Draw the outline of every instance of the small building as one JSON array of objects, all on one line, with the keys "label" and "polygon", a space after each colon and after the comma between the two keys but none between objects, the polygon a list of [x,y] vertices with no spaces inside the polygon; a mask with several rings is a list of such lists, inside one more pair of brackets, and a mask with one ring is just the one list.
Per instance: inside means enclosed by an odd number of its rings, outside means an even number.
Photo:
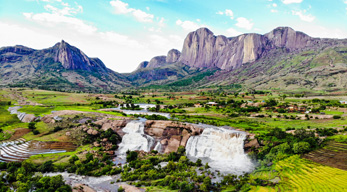
[{"label": "small building", "polygon": [[215,102],[209,102],[207,103],[206,104],[206,105],[215,106],[217,106],[219,104]]},{"label": "small building", "polygon": [[347,101],[340,101],[341,104],[347,104]]}]

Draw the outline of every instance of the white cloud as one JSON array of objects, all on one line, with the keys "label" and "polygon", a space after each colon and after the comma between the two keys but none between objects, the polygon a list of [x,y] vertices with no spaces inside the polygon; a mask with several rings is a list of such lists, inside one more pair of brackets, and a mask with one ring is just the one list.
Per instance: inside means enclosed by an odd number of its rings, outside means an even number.
[{"label": "white cloud", "polygon": [[314,24],[315,23],[306,23],[304,26],[302,23],[298,23],[291,26],[297,31],[301,31],[313,37],[328,38],[336,38],[345,39],[347,36],[347,31],[339,28],[328,28]]},{"label": "white cloud", "polygon": [[202,27],[206,27],[206,25],[201,25],[196,23],[192,21],[187,21],[189,20],[185,21],[177,20],[176,23],[176,25],[180,26],[186,31],[193,31],[197,29]]},{"label": "white cloud", "polygon": [[278,5],[275,3],[272,4],[273,7],[277,7]]},{"label": "white cloud", "polygon": [[227,35],[229,36],[233,36],[231,37],[236,36],[237,36],[243,33],[236,30],[234,28],[230,28],[228,29],[227,30]]},{"label": "white cloud", "polygon": [[279,11],[275,9],[271,9],[272,14],[273,13],[277,13]]},{"label": "white cloud", "polygon": [[[130,8],[129,7],[128,3],[125,3],[119,0],[113,0],[109,2],[114,9],[114,13],[117,14],[131,14],[137,21],[142,22],[153,22],[154,16],[155,15],[150,14],[138,9]],[[146,10],[149,10],[149,8],[147,7],[148,9]]]},{"label": "white cloud", "polygon": [[119,0],[115,0],[117,1],[110,1],[111,6],[114,8],[114,12],[117,14],[126,14],[134,10],[129,8],[128,9],[128,4],[121,1]]},{"label": "white cloud", "polygon": [[245,29],[250,30],[253,28],[254,23],[253,23],[249,20],[243,17],[240,17],[236,19],[237,23],[235,24],[237,27]]},{"label": "white cloud", "polygon": [[137,20],[140,22],[153,22],[154,15],[150,14],[147,13],[140,10],[134,10],[132,13],[133,15],[136,19]]},{"label": "white cloud", "polygon": [[225,11],[225,15],[231,17],[229,18],[234,19],[234,15],[232,11],[233,10],[230,10],[226,9]]},{"label": "white cloud", "polygon": [[234,19],[234,14],[232,10],[228,9],[227,9],[223,12],[224,11],[220,11],[216,12],[216,14],[221,15],[226,15],[227,16],[231,18],[229,19]]},{"label": "white cloud", "polygon": [[78,4],[76,8],[69,7],[69,5],[67,4],[63,4],[65,5],[64,8],[60,9],[49,4],[47,5],[44,6],[44,7],[46,10],[56,14],[63,15],[72,15],[80,13],[84,12],[83,11],[83,7],[79,5]]},{"label": "white cloud", "polygon": [[305,13],[308,11],[304,10],[301,10],[299,11],[292,11],[292,14],[295,15],[299,16],[300,19],[307,22],[313,22],[315,20],[315,16],[314,16],[310,14]]},{"label": "white cloud", "polygon": [[86,24],[85,22],[79,19],[73,17],[69,17],[62,15],[61,15],[54,13],[40,13],[36,14],[30,13],[23,13],[23,14],[27,19],[49,27],[59,26],[63,27],[62,29],[64,29],[64,27],[67,27],[71,28],[82,33],[89,34],[93,33],[97,30],[94,26]]},{"label": "white cloud", "polygon": [[280,0],[285,4],[290,4],[297,3],[301,3],[304,1],[302,0]]}]

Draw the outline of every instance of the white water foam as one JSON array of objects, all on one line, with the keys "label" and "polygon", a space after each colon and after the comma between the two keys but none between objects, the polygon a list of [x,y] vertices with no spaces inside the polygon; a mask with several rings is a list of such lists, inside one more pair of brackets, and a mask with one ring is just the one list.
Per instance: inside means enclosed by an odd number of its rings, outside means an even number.
[{"label": "white water foam", "polygon": [[138,121],[133,121],[129,123],[123,128],[123,132],[127,133],[123,136],[122,141],[119,146],[118,154],[125,154],[128,150],[133,151],[137,150],[141,151],[149,152],[154,144],[156,140],[152,137],[144,133],[144,122]]},{"label": "white water foam", "polygon": [[198,136],[194,136],[190,137],[188,141],[186,146],[186,150],[187,156],[193,160],[199,158],[205,163],[207,162],[212,169],[218,170],[224,173],[230,173],[240,175],[247,172],[251,172],[255,167],[250,158],[244,152],[244,141],[246,137],[246,133],[244,132],[215,127],[205,128],[202,134]]}]

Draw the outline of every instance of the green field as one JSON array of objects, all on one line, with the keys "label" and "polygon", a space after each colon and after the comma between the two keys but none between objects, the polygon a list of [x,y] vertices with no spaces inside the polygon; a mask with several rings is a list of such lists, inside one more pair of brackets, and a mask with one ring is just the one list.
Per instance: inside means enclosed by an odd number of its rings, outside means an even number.
[{"label": "green field", "polygon": [[303,192],[310,191],[346,191],[347,187],[347,171],[318,164],[308,160],[300,158],[300,156],[296,155],[283,160],[278,162],[274,165],[276,172],[269,173],[267,172],[258,173],[254,175],[254,178],[268,179],[272,179],[276,177],[280,177],[280,182],[274,186],[269,187],[253,187],[251,191],[255,191],[259,192],[264,191],[299,191]]}]

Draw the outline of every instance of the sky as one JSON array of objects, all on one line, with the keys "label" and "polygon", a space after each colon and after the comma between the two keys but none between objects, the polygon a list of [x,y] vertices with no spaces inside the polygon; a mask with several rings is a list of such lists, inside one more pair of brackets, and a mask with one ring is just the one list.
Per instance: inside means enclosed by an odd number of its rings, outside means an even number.
[{"label": "sky", "polygon": [[0,0],[0,47],[22,45],[37,49],[42,49],[50,47],[63,40],[80,49],[90,57],[99,57],[107,67],[118,72],[131,72],[143,61],[148,61],[155,56],[166,55],[169,50],[173,48],[181,50],[184,40],[188,33],[202,27],[207,27],[216,35],[223,35],[231,37],[246,33],[255,33],[264,34],[280,26],[288,26],[314,37],[329,38],[347,38],[347,0],[84,0],[83,0]]}]

